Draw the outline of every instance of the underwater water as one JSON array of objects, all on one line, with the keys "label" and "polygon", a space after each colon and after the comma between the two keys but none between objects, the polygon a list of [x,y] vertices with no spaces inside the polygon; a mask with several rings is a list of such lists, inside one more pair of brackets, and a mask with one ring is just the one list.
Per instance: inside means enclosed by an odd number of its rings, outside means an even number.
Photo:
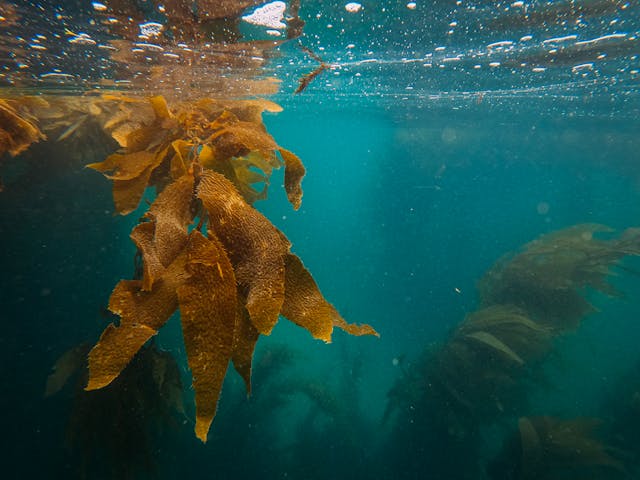
[{"label": "underwater water", "polygon": [[[640,3],[630,0],[357,2],[313,0],[296,2],[151,1],[47,2],[0,1],[0,178],[1,407],[5,436],[1,453],[3,478],[86,478],[503,479],[640,479],[640,299]],[[227,372],[206,443],[194,433],[204,408],[194,376],[184,289],[151,340],[138,347],[102,388],[83,390],[95,377],[88,355],[109,324],[145,323],[149,314],[109,303],[114,288],[122,279],[146,279],[152,258],[129,238],[133,228],[161,221],[151,202],[182,178],[191,177],[190,218],[179,228],[219,239],[238,284],[238,301],[248,296],[241,270],[259,262],[236,258],[256,219],[248,205],[239,228],[228,235],[221,226],[235,221],[207,205],[198,174],[208,169],[226,176],[262,216],[287,237],[324,296],[348,323],[370,324],[380,336],[336,329],[329,344],[312,336],[314,329],[284,308],[272,332],[264,332],[246,301],[252,323],[260,332],[251,367],[251,395],[247,395],[239,362]],[[182,150],[187,169],[167,164],[150,173],[128,214],[117,203],[116,183],[125,168],[85,168],[115,154],[136,155],[135,142],[108,122],[151,136],[139,150],[159,155],[179,140],[200,142]],[[228,145],[201,136],[195,128],[220,128],[222,115],[238,115],[252,138],[262,139],[262,124],[225,100],[261,97],[283,107],[259,107],[263,125],[278,145],[263,148],[230,127]],[[301,206],[295,210],[288,190],[290,165],[271,171],[264,159],[285,157],[279,146],[296,153],[306,168]],[[185,120],[200,98],[218,98],[226,112],[201,124]],[[264,5],[283,4],[284,26],[250,23],[245,17]],[[11,148],[30,123],[44,133],[14,152]],[[203,159],[208,144],[219,158],[231,150],[225,169]],[[250,184],[269,184],[268,199],[254,199]],[[212,292],[198,284],[197,299],[217,298]],[[150,22],[164,31],[141,37]],[[161,95],[168,112],[147,100]],[[247,282],[275,269],[252,270]],[[192,264],[176,277],[197,276]],[[266,235],[268,252],[281,238]],[[155,294],[140,288],[131,299]]]}]

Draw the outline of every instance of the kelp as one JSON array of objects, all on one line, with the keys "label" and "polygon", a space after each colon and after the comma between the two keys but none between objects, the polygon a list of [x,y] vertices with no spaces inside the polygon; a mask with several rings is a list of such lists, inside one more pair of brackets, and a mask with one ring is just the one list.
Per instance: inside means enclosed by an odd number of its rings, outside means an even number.
[{"label": "kelp", "polygon": [[611,229],[605,226],[592,224],[581,224],[543,236],[525,245],[520,252],[504,256],[487,272],[478,285],[483,305],[512,304],[524,309],[537,321],[561,331],[576,329],[581,318],[596,310],[584,296],[588,288],[616,298],[622,295],[607,279],[615,273],[615,268],[625,255],[640,255],[640,235],[637,229],[628,229],[618,238],[600,239],[595,236],[599,233],[612,233]]},{"label": "kelp", "polygon": [[6,116],[26,129],[20,118],[62,142],[81,141],[88,128],[96,128],[121,148],[102,161],[86,165],[111,180],[116,211],[124,215],[137,209],[148,187],[156,188],[156,198],[131,233],[140,261],[139,277],[118,282],[111,295],[108,309],[121,318],[118,324],[108,325],[89,355],[89,377],[86,390],[97,390],[112,383],[140,350],[176,311],[180,312],[189,365],[193,373],[197,408],[196,435],[205,442],[230,360],[250,391],[251,361],[258,336],[270,334],[280,315],[309,330],[313,336],[329,343],[334,326],[354,335],[377,334],[369,325],[349,325],[324,298],[311,275],[290,249],[290,241],[251,205],[266,196],[272,170],[285,166],[285,192],[295,210],[300,207],[305,169],[299,157],[278,145],[262,123],[263,111],[278,112],[282,108],[267,100],[228,100],[206,99],[168,104],[164,97],[139,98],[105,93],[101,96],[40,98],[26,97],[8,102],[7,112],[14,114],[13,105],[20,105],[23,117]]},{"label": "kelp", "polygon": [[532,378],[551,348],[552,333],[550,329],[531,320],[525,311],[512,305],[494,305],[469,314],[443,345],[436,349],[425,359],[426,365],[423,374],[429,387],[429,395],[437,397],[453,423],[472,428],[472,424],[489,422],[509,412],[514,412],[523,408],[526,402],[524,391],[528,379]]},{"label": "kelp", "polygon": [[106,97],[113,102],[119,102],[122,107],[104,122],[104,127],[123,148],[102,162],[87,165],[107,175],[113,182],[114,202],[119,213],[127,214],[137,207],[147,186],[153,185],[161,190],[165,184],[188,173],[194,163],[222,174],[231,180],[249,204],[266,197],[268,184],[273,170],[284,165],[286,192],[295,209],[299,207],[302,194],[300,184],[305,172],[302,162],[295,154],[278,146],[262,124],[261,113],[265,111],[281,111],[278,105],[264,100],[222,101],[210,99],[181,103],[170,109],[164,98],[158,97],[142,100],[123,97]]},{"label": "kelp", "polygon": [[525,311],[512,305],[494,305],[472,312],[457,329],[454,338],[458,340],[469,338],[483,343],[494,350],[498,351],[520,364],[530,363],[542,359],[551,347],[550,342],[552,334],[551,328],[531,320]]},{"label": "kelp", "polygon": [[61,355],[55,363],[51,373],[47,378],[44,397],[49,397],[59,392],[75,374],[79,372],[82,368],[86,366],[86,356],[90,349],[90,344],[81,344],[68,350]]},{"label": "kelp", "polygon": [[[527,412],[529,393],[533,385],[544,382],[544,361],[553,351],[554,339],[576,328],[584,316],[595,309],[586,298],[590,290],[617,297],[623,296],[608,280],[619,270],[636,273],[622,264],[623,257],[640,253],[640,229],[629,228],[616,238],[606,226],[586,224],[579,225],[544,236],[526,245],[520,252],[504,256],[487,272],[478,285],[482,302],[479,309],[469,314],[441,345],[429,345],[422,359],[404,373],[391,390],[385,417],[398,410],[400,425],[414,424],[416,429],[435,430],[452,446],[460,445],[460,438],[477,439],[480,426],[497,423],[509,416],[521,416]],[[598,233],[609,235],[603,238],[595,237]],[[470,445],[462,441],[466,453]],[[437,412],[436,419],[427,412]]]},{"label": "kelp", "polygon": [[84,390],[88,375],[86,354],[90,345],[75,347],[64,353],[56,363],[53,372],[47,380],[47,394],[54,394],[70,383],[73,377],[77,377],[72,393],[73,404],[67,426],[66,441],[80,478],[95,478],[98,474],[116,478],[138,478],[142,472],[154,470],[154,452],[157,446],[156,442],[167,428],[176,428],[184,422],[183,390],[179,367],[170,353],[161,350],[152,342],[140,350],[115,381],[105,389],[89,392]]},{"label": "kelp", "polygon": [[267,182],[273,169],[285,164],[285,186],[293,208],[299,207],[302,195],[300,184],[305,169],[295,154],[279,147],[263,126],[260,115],[263,110],[278,108],[267,101],[223,102],[207,99],[170,108],[163,98],[156,97],[143,101],[121,98],[125,112],[143,104],[143,116],[118,116],[117,121],[107,123],[124,149],[102,162],[88,165],[112,180],[115,205],[121,214],[136,208],[147,186],[152,185],[160,192],[131,234],[142,261],[140,278],[119,281],[112,293],[108,309],[120,317],[119,325],[109,325],[89,354],[89,377],[86,390],[102,389],[114,381],[144,344],[158,332],[175,312],[179,311],[188,362],[192,373],[196,405],[195,435],[204,442],[214,417],[223,381],[230,361],[242,377],[249,392],[253,352],[259,335],[269,335],[281,315],[306,329],[315,337],[330,343],[333,328],[338,327],[353,335],[378,335],[371,326],[347,324],[334,307],[325,300],[315,282],[298,257],[291,253],[289,239],[250,204],[265,194],[251,188],[255,180]]},{"label": "kelp", "polygon": [[331,67],[323,61],[321,57],[320,57],[307,47],[304,46],[300,43],[299,45],[302,51],[304,52],[319,64],[314,70],[309,73],[302,76],[299,80],[299,84],[293,94],[299,94],[303,92],[314,79],[324,71]]},{"label": "kelp", "polygon": [[20,111],[20,100],[6,100],[0,99],[0,156],[8,153],[12,156],[16,156],[24,151],[32,144],[45,138],[44,134],[40,131],[35,121],[26,114]]},{"label": "kelp", "polygon": [[601,422],[597,419],[589,418],[579,418],[564,420],[546,417],[523,417],[518,420],[518,430],[506,440],[502,451],[489,467],[490,477],[496,479],[511,478],[518,480],[549,480],[571,478],[625,478],[625,470],[621,462],[614,457],[612,449],[597,439],[594,432]]}]

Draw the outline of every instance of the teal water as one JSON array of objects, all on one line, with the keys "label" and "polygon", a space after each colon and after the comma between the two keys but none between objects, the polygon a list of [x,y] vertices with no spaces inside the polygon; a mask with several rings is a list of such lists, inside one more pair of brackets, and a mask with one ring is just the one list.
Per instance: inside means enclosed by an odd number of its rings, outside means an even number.
[{"label": "teal water", "polygon": [[[299,155],[307,168],[302,207],[294,212],[284,195],[282,170],[272,176],[269,197],[255,206],[286,234],[325,295],[349,322],[370,323],[381,337],[353,337],[337,331],[329,346],[282,318],[270,337],[261,337],[255,354],[252,397],[247,398],[240,376],[230,371],[206,445],[193,436],[193,397],[178,317],[173,317],[154,342],[177,360],[185,390],[185,415],[174,415],[168,425],[153,425],[156,412],[135,410],[141,399],[110,398],[82,419],[86,437],[74,443],[69,426],[78,405],[73,384],[47,399],[42,395],[53,364],[66,350],[85,341],[93,345],[112,318],[103,311],[115,283],[133,274],[135,248],[127,236],[146,208],[124,217],[114,215],[109,181],[83,165],[102,160],[109,151],[99,146],[80,155],[59,142],[40,142],[16,158],[4,157],[0,166],[5,190],[0,195],[1,409],[6,440],[0,454],[4,478],[123,478],[127,471],[131,478],[261,478],[606,479],[637,479],[640,471],[640,391],[637,317],[640,313],[640,259],[627,254],[607,278],[623,294],[620,298],[586,287],[578,290],[595,308],[573,330],[554,335],[545,358],[514,373],[513,397],[491,389],[497,350],[466,369],[436,362],[433,355],[447,345],[466,316],[482,307],[478,282],[500,257],[545,234],[586,223],[609,225],[618,233],[640,225],[640,106],[638,68],[640,11],[636,2],[530,2],[531,16],[517,16],[518,2],[418,2],[414,10],[397,1],[383,12],[379,2],[362,2],[360,12],[348,13],[343,2],[301,2],[300,16],[307,21],[302,41],[332,64],[299,95],[292,95],[300,77],[317,66],[292,41],[280,47],[280,54],[264,65],[264,72],[282,79],[280,92],[270,97],[285,110],[264,115],[265,124],[278,143]],[[16,30],[3,31],[4,91],[46,92],[57,88],[72,92],[92,86],[98,75],[87,64],[73,65],[80,51],[69,51],[62,69],[87,82],[51,85],[45,76],[59,58],[40,53],[40,71],[25,78],[15,64]],[[518,419],[544,417],[566,422],[588,417],[600,422],[593,431],[567,430],[595,440],[533,455],[524,446],[508,449],[524,430]],[[71,31],[94,15],[89,3],[21,2],[15,6],[33,14],[25,25],[44,29],[51,12],[64,12]],[[431,388],[439,376],[453,375],[461,391],[484,374],[486,391],[461,408],[458,394]],[[576,34],[569,44],[612,35],[597,45],[558,48],[561,61],[549,60],[544,40]],[[150,429],[149,445],[130,435],[131,424]],[[112,443],[126,446],[122,458],[110,457]],[[91,426],[96,416],[114,429]],[[514,41],[513,46],[485,47],[499,41]],[[246,35],[265,34],[244,25]],[[517,41],[530,33],[532,45]]]}]

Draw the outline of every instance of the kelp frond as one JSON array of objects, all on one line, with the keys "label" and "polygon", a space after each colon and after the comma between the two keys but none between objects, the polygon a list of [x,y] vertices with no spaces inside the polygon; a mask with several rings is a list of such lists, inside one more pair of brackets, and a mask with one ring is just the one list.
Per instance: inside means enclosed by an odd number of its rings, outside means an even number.
[{"label": "kelp frond", "polygon": [[0,99],[0,156],[7,152],[14,157],[28,148],[31,144],[39,141],[45,138],[44,134],[40,131],[35,121],[20,111],[21,103],[19,100],[4,100]]},{"label": "kelp frond", "polygon": [[[622,478],[626,476],[624,468],[620,462],[612,456],[611,449],[595,437],[595,430],[601,422],[593,418],[578,418],[567,420],[544,416],[545,417],[523,417],[519,419],[517,432],[508,441],[501,455],[503,459],[495,464],[503,464],[502,469],[519,472],[515,478],[522,480],[545,479],[552,480],[578,475],[582,478]],[[502,478],[507,472],[494,469],[493,478]],[[513,454],[519,450],[520,455]]]},{"label": "kelp frond", "polygon": [[179,366],[170,353],[159,349],[155,344],[151,343],[140,350],[117,379],[104,389],[88,392],[83,389],[87,379],[87,352],[90,345],[80,345],[65,352],[55,364],[54,370],[47,380],[47,394],[52,395],[69,383],[72,377],[76,377],[73,404],[67,428],[67,442],[78,465],[80,478],[94,478],[98,473],[113,478],[137,478],[145,471],[154,471],[153,455],[157,447],[153,438],[169,427],[175,428],[184,421],[183,390]]},{"label": "kelp frond", "polygon": [[521,252],[503,257],[478,283],[483,305],[504,304],[513,304],[525,310],[537,320],[557,330],[571,330],[576,328],[580,319],[595,309],[584,297],[585,289],[589,288],[610,296],[622,296],[607,279],[625,255],[640,255],[640,233],[635,229],[628,229],[619,238],[599,239],[596,234],[613,232],[607,226],[593,224],[581,224],[543,236],[524,246]]},{"label": "kelp frond", "polygon": [[[611,229],[601,225],[583,224],[549,234],[527,244],[520,252],[503,257],[485,275],[479,283],[482,307],[469,314],[446,341],[425,357],[418,371],[401,379],[394,388],[393,402],[403,402],[396,397],[407,392],[421,392],[430,409],[436,409],[454,425],[466,425],[471,431],[477,426],[503,416],[506,411],[516,415],[526,407],[526,387],[528,382],[540,380],[542,362],[551,352],[554,338],[576,328],[584,315],[594,309],[585,297],[589,288],[607,295],[620,295],[608,280],[626,255],[640,255],[640,229],[628,229],[618,237],[611,237]],[[406,402],[416,403],[416,394],[412,393]],[[607,238],[597,238],[598,234],[608,234]]]},{"label": "kelp frond", "polygon": [[100,389],[114,381],[144,344],[179,310],[189,366],[192,371],[196,405],[196,436],[204,442],[216,412],[217,403],[230,360],[244,380],[249,392],[253,352],[259,335],[269,335],[281,315],[306,329],[314,336],[329,343],[335,326],[353,335],[378,335],[371,326],[348,324],[325,298],[299,258],[290,252],[291,245],[286,236],[250,204],[267,194],[252,187],[257,181],[266,184],[274,168],[285,165],[285,189],[294,208],[299,208],[302,195],[300,184],[305,171],[300,159],[293,153],[278,146],[261,123],[260,113],[265,109],[275,110],[277,106],[266,101],[222,102],[207,100],[169,107],[162,97],[145,100],[117,98],[125,113],[141,105],[143,116],[117,115],[117,120],[105,123],[124,149],[101,162],[89,165],[113,181],[114,200],[119,213],[126,213],[136,208],[146,187],[153,184],[160,192],[131,235],[142,260],[141,279],[120,281],[111,295],[109,309],[120,317],[119,325],[109,325],[89,354],[89,378],[86,390]]},{"label": "kelp frond", "polygon": [[155,185],[160,190],[169,182],[189,172],[195,164],[222,174],[232,182],[250,204],[265,197],[272,170],[285,165],[285,188],[290,201],[296,210],[299,206],[302,195],[300,184],[305,171],[299,158],[293,153],[278,146],[262,123],[261,115],[262,111],[279,111],[280,107],[269,101],[249,100],[245,102],[208,99],[175,104],[171,110],[163,97],[153,97],[147,100],[108,96],[104,101],[119,102],[122,108],[104,121],[104,127],[123,148],[122,152],[108,157],[105,161],[87,166],[106,174],[113,182],[114,199],[118,213],[125,214],[136,208],[147,186]]}]

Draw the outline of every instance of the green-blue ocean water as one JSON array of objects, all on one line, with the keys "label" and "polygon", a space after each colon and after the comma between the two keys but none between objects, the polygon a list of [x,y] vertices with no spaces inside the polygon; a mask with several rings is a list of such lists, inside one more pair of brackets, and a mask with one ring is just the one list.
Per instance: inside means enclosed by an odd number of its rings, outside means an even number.
[{"label": "green-blue ocean water", "polygon": [[[597,58],[585,78],[568,66],[547,65],[547,73],[521,70],[496,73],[485,66],[474,73],[475,60],[462,59],[463,67],[422,66],[441,42],[459,53],[532,31],[540,39],[574,31],[551,21],[482,30],[474,22],[482,22],[466,2],[418,2],[415,10],[398,1],[383,14],[377,2],[362,2],[359,17],[349,16],[341,2],[302,3],[308,45],[323,45],[325,60],[336,64],[299,95],[291,94],[299,77],[316,66],[291,44],[282,46],[282,91],[272,97],[285,110],[264,115],[265,126],[279,144],[299,154],[307,169],[302,207],[295,212],[285,198],[282,170],[273,173],[268,198],[255,206],[289,238],[326,297],[348,321],[374,325],[381,337],[352,337],[337,331],[330,345],[312,339],[309,333],[282,319],[270,337],[261,337],[256,351],[252,395],[248,399],[241,378],[229,372],[207,444],[193,436],[193,400],[178,316],[171,319],[155,342],[177,359],[185,389],[185,414],[152,436],[152,445],[131,444],[149,456],[132,468],[131,478],[432,478],[437,479],[502,478],[637,478],[640,442],[635,431],[640,423],[638,367],[639,261],[629,256],[609,280],[625,295],[619,299],[585,287],[579,291],[596,307],[575,330],[553,339],[550,355],[542,362],[543,377],[526,384],[527,405],[489,419],[472,419],[479,431],[465,430],[436,409],[438,402],[424,398],[428,352],[442,347],[467,315],[481,307],[477,283],[499,258],[542,235],[583,223],[606,224],[618,232],[640,225],[640,102],[637,71],[638,4],[582,15],[581,40],[624,31],[631,45],[618,45],[600,71]],[[1,405],[5,439],[0,455],[4,478],[81,478],[113,478],[112,459],[99,450],[88,466],[67,432],[75,401],[73,387],[45,399],[43,393],[52,365],[63,352],[82,342],[94,343],[111,318],[103,312],[114,284],[133,274],[135,249],[128,234],[146,208],[124,217],[114,215],[110,183],[98,173],[66,161],[60,150],[43,142],[30,148],[27,169],[18,157],[3,161],[4,190],[0,195],[2,333],[0,337]],[[488,470],[521,416],[601,419],[597,437],[624,467],[584,472],[582,463],[531,477],[519,469]],[[126,432],[127,413],[115,415],[107,404],[99,414]],[[447,34],[448,24],[467,20],[466,34]],[[388,405],[399,399],[397,385],[404,385],[398,406],[386,417]],[[98,148],[86,163],[103,160],[106,152]],[[373,57],[384,62],[349,65]],[[465,369],[457,371],[463,384]]]}]

